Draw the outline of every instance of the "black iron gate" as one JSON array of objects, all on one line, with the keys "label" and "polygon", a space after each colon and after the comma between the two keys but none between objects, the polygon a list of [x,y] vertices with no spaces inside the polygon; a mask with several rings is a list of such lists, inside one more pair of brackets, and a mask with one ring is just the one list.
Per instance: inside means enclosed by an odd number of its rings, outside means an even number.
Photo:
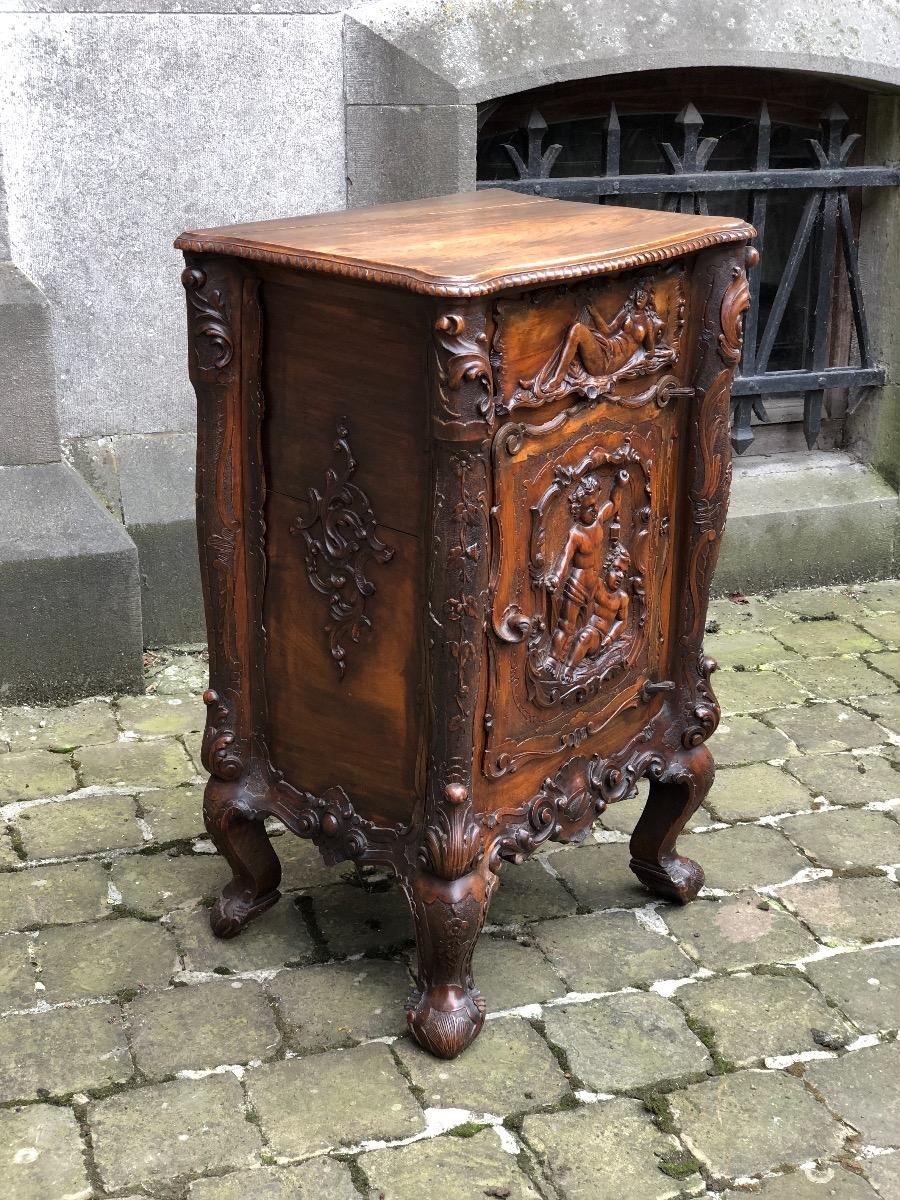
[{"label": "black iron gate", "polygon": [[[744,193],[748,218],[758,231],[755,245],[763,243],[771,196],[789,190],[805,198],[781,276],[760,331],[760,267],[750,272],[751,304],[746,316],[743,356],[733,390],[732,445],[742,454],[752,442],[751,415],[766,421],[765,397],[803,394],[803,434],[812,449],[822,428],[823,400],[826,389],[848,389],[847,412],[853,412],[868,388],[884,384],[885,372],[873,358],[858,267],[858,250],[849,195],[850,189],[900,185],[900,167],[849,164],[860,134],[846,134],[848,117],[836,103],[823,112],[820,138],[807,138],[809,166],[770,167],[772,124],[766,102],[761,103],[755,121],[755,162],[746,170],[707,170],[719,138],[701,136],[704,122],[697,108],[689,101],[674,120],[680,132],[678,149],[670,140],[658,141],[667,173],[620,173],[621,127],[616,105],[611,103],[600,133],[599,171],[595,174],[551,174],[564,145],[544,145],[549,127],[536,107],[525,127],[524,158],[511,140],[503,145],[515,173],[512,178],[479,179],[478,188],[503,187],[549,197],[592,202],[630,202],[636,197],[655,197],[664,209],[707,213],[710,195]],[[805,316],[809,325],[795,369],[771,369],[770,360],[802,263],[806,263],[809,302]],[[849,297],[858,364],[829,366],[829,332],[836,271],[842,271]]]}]

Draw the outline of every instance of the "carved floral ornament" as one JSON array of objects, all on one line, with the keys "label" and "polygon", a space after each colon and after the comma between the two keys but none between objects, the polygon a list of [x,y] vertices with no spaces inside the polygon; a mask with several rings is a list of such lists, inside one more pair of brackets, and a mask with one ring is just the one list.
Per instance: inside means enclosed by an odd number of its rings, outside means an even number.
[{"label": "carved floral ornament", "polygon": [[376,518],[366,493],[350,481],[358,465],[350,449],[348,425],[345,420],[338,424],[334,449],[339,457],[339,465],[326,469],[324,490],[309,487],[307,500],[290,526],[290,533],[302,535],[306,545],[306,570],[311,586],[329,598],[329,618],[324,628],[339,675],[343,677],[346,669],[347,639],[358,643],[364,631],[372,629],[372,621],[367,612],[367,603],[377,589],[366,573],[371,562],[386,563],[392,559],[395,550],[376,537]]}]

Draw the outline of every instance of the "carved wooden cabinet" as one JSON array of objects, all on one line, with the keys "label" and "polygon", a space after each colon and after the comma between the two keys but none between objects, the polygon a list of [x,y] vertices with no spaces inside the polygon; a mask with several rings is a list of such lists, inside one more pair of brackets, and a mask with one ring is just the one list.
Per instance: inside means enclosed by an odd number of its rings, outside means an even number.
[{"label": "carved wooden cabinet", "polygon": [[713,762],[704,745],[719,719],[702,644],[708,589],[725,517],[730,474],[729,389],[740,351],[752,228],[737,220],[553,201],[498,190],[358,211],[183,234],[191,377],[198,397],[198,526],[210,647],[204,761],[210,773],[203,810],[210,835],[234,871],[210,917],[215,934],[230,937],[279,899],[280,866],[263,826],[270,813],[318,846],[326,860],[385,864],[396,872],[412,910],[418,947],[418,985],[407,1006],[412,1034],[433,1053],[451,1058],[472,1041],[484,1021],[484,1003],[471,976],[472,953],[503,863],[521,861],[548,839],[578,840],[607,805],[633,794],[639,776],[650,776],[649,799],[631,840],[631,869],[652,892],[684,902],[694,898],[704,878],[699,865],[675,853],[675,839],[713,781]]}]

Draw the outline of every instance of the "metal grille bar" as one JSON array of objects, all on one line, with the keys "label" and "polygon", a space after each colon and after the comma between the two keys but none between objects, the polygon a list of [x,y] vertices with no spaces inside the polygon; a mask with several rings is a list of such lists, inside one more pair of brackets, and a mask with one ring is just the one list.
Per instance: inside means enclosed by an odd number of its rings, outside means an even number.
[{"label": "metal grille bar", "polygon": [[[478,180],[478,188],[501,187],[556,198],[587,201],[626,196],[662,196],[664,208],[674,211],[707,213],[709,194],[748,192],[750,220],[757,229],[756,245],[760,247],[765,237],[769,193],[786,189],[808,193],[793,243],[765,325],[760,335],[760,266],[750,271],[751,305],[746,315],[743,357],[732,395],[732,443],[737,454],[744,453],[753,441],[751,419],[768,420],[763,396],[804,394],[804,433],[808,447],[813,448],[821,431],[825,390],[846,387],[850,392],[848,411],[853,412],[867,389],[884,383],[885,371],[874,359],[866,319],[848,189],[900,185],[900,167],[847,165],[859,134],[843,135],[848,118],[840,107],[832,104],[822,115],[821,139],[807,139],[812,161],[809,167],[774,169],[770,167],[771,121],[767,105],[762,103],[757,119],[757,146],[753,170],[706,170],[719,139],[701,136],[704,120],[694,105],[688,102],[674,120],[681,131],[679,153],[671,142],[659,143],[670,173],[620,174],[621,124],[613,103],[604,122],[603,174],[587,176],[550,176],[562,148],[560,144],[543,145],[549,128],[537,108],[532,112],[526,127],[526,159],[510,144],[504,145],[518,176],[511,180]],[[768,371],[769,362],[807,251],[812,250],[812,308],[806,359],[797,370]],[[859,365],[828,365],[831,305],[837,269],[846,272]]]}]

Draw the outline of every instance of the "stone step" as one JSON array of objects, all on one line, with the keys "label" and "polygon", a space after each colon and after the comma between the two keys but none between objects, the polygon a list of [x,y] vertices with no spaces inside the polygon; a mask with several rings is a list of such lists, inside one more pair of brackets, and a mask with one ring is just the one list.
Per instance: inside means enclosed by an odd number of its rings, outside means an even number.
[{"label": "stone step", "polygon": [[27,466],[0,466],[0,705],[12,702],[55,702],[97,693],[143,691],[140,578],[137,549],[125,529],[97,501],[76,471],[62,462]]}]

